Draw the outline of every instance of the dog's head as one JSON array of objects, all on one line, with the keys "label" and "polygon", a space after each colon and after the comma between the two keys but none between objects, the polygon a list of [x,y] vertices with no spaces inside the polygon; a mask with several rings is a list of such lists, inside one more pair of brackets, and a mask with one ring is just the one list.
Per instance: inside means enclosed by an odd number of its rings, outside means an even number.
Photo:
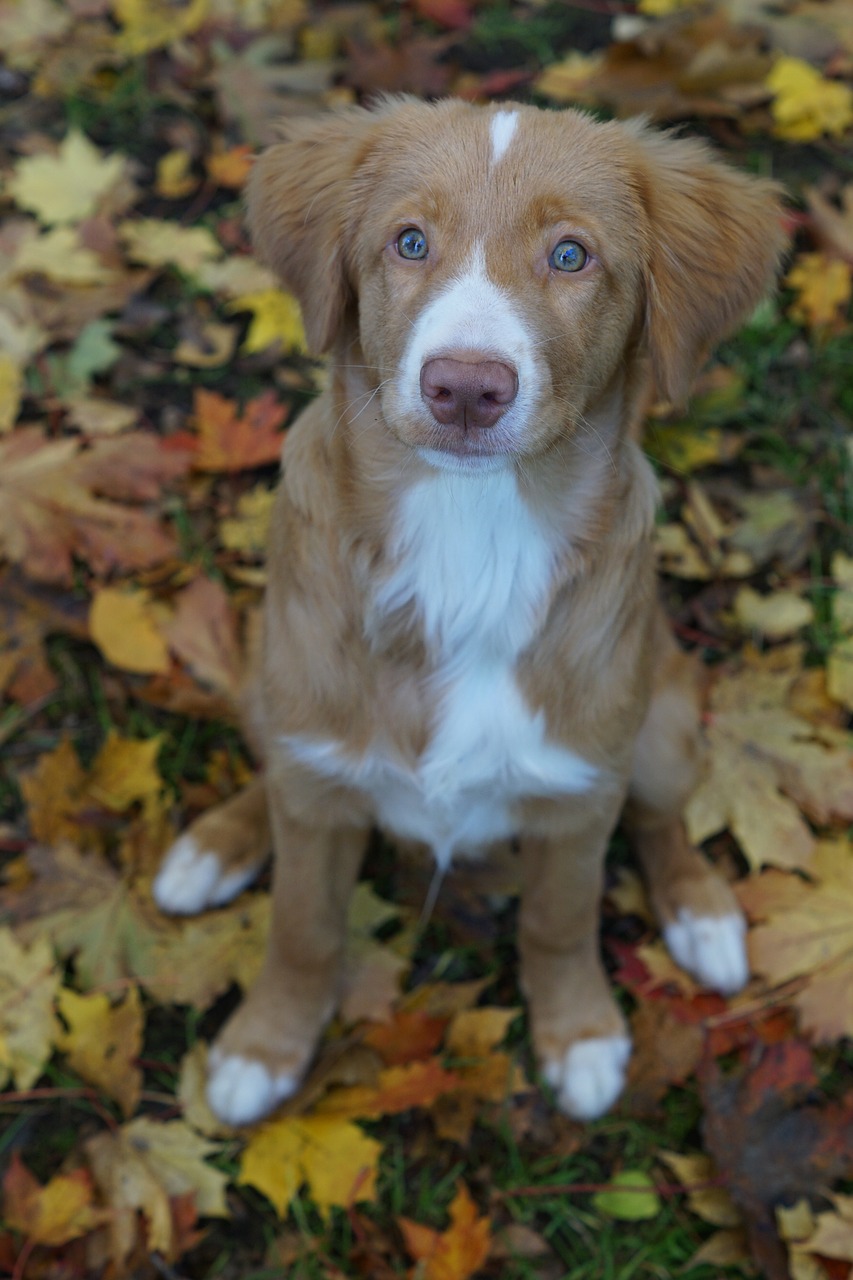
[{"label": "dog's head", "polygon": [[772,280],[783,243],[777,187],[718,163],[703,143],[652,132],[641,124],[599,123],[576,111],[546,112],[523,106],[476,107],[451,101],[429,104],[394,98],[371,110],[356,108],[287,126],[288,137],[259,158],[249,186],[249,216],[256,245],[301,302],[309,344],[317,353],[356,335],[389,428],[405,443],[452,461],[539,452],[583,419],[607,396],[623,416],[638,364],[650,361],[659,395],[681,401],[703,358],[755,306]]}]

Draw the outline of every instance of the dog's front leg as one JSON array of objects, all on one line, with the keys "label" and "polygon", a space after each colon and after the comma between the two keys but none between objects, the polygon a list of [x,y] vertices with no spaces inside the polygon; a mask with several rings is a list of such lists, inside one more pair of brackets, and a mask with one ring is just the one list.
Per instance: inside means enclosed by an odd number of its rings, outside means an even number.
[{"label": "dog's front leg", "polygon": [[604,860],[607,842],[618,815],[618,804],[607,814],[578,814],[571,828],[558,836],[521,838],[523,881],[519,936],[523,988],[528,999],[533,1042],[542,1073],[555,1090],[560,1108],[570,1115],[586,1121],[607,1112],[623,1088],[630,1047],[625,1021],[615,1002],[600,959],[598,936]]},{"label": "dog's front leg", "polygon": [[315,1050],[319,1036],[335,1009],[346,934],[347,907],[360,867],[368,832],[362,828],[329,825],[328,814],[318,813],[313,817],[292,818],[276,785],[275,770],[270,770],[267,781],[275,858],[273,876],[272,916],[265,960],[260,975],[211,1048],[207,1096],[213,1111],[230,1125],[254,1124],[297,1090]]}]

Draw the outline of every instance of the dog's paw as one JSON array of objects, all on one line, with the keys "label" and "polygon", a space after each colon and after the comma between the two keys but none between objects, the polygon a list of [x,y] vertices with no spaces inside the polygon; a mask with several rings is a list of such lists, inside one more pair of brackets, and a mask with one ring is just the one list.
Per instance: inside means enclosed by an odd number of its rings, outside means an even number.
[{"label": "dog's paw", "polygon": [[236,1054],[225,1054],[213,1048],[210,1054],[206,1095],[211,1110],[228,1125],[238,1127],[253,1124],[262,1119],[296,1091],[300,1082],[298,1077],[288,1072],[273,1073],[261,1061]]},{"label": "dog's paw", "polygon": [[606,1037],[583,1039],[574,1043],[562,1058],[549,1060],[543,1065],[543,1075],[556,1092],[558,1104],[562,1111],[574,1118],[585,1121],[592,1120],[604,1114],[618,1098],[624,1086],[627,1065],[631,1050],[631,1042],[627,1036],[616,1035]]},{"label": "dog's paw", "polygon": [[209,908],[226,904],[251,882],[257,872],[254,866],[227,871],[216,853],[202,849],[192,835],[186,834],[178,839],[168,851],[152,884],[152,893],[157,904],[166,914],[187,915],[195,914]]},{"label": "dog's paw", "polygon": [[742,989],[750,979],[746,943],[746,924],[743,916],[736,912],[718,916],[697,916],[687,908],[681,908],[675,920],[663,926],[664,941],[671,955],[677,964],[703,985],[724,995],[731,995]]}]

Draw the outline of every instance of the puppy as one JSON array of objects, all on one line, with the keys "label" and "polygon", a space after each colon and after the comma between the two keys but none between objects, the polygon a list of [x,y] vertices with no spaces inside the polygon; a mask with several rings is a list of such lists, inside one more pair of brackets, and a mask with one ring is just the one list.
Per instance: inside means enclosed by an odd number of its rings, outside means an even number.
[{"label": "puppy", "polygon": [[310,348],[331,355],[329,386],[290,430],[272,524],[264,640],[246,692],[246,728],[266,768],[263,778],[203,817],[170,850],[155,882],[155,898],[166,912],[194,912],[229,901],[254,877],[271,843],[275,853],[272,926],[263,972],[211,1050],[208,1100],[232,1125],[255,1122],[296,1090],[335,1005],[349,898],[373,824],[426,846],[441,866],[515,835],[523,869],[518,951],[536,1055],[562,1109],[576,1118],[594,1118],[610,1108],[623,1085],[631,1045],[598,956],[597,931],[605,849],[623,810],[670,953],[700,983],[729,994],[748,979],[743,921],[731,891],[687,842],[680,814],[698,773],[698,704],[693,664],[677,650],[657,602],[652,535],[657,486],[637,441],[650,391],[680,402],[708,350],[751,311],[771,282],[783,244],[776,187],[720,165],[701,142],[652,133],[640,123],[598,123],[579,112],[394,99],[286,125],[285,140],[259,158],[249,188],[249,217],[257,249],[300,300]]}]

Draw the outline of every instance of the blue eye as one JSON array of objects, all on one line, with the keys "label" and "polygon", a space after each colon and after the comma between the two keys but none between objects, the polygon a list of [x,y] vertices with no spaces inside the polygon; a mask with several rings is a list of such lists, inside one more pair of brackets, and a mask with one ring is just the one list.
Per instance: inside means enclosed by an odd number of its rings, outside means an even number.
[{"label": "blue eye", "polygon": [[576,272],[582,269],[589,259],[589,255],[582,245],[576,241],[567,239],[559,243],[551,254],[549,261],[551,266],[557,270],[565,272]]},{"label": "blue eye", "polygon": [[409,227],[402,231],[396,240],[396,248],[401,257],[410,260],[422,260],[428,256],[428,244],[425,234],[417,228]]}]

